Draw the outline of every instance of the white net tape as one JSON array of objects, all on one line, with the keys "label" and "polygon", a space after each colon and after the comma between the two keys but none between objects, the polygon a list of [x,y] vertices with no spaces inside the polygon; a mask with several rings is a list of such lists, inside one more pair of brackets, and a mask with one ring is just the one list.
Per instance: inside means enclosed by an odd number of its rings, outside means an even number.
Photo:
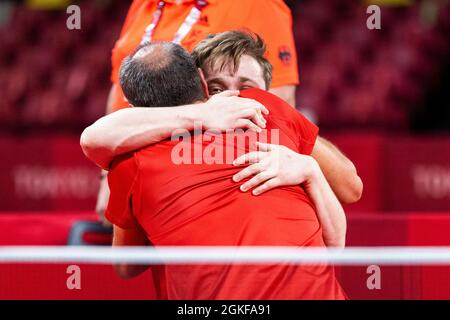
[{"label": "white net tape", "polygon": [[227,263],[242,264],[261,264],[292,263],[297,264],[330,263],[340,265],[445,265],[450,264],[450,247],[349,247],[344,249],[330,248],[307,248],[270,246],[266,247],[255,246],[247,247],[193,246],[163,247],[126,247],[114,248],[101,246],[4,246],[0,248],[0,263],[61,263],[70,262],[104,264],[117,263],[142,264],[223,264]]}]

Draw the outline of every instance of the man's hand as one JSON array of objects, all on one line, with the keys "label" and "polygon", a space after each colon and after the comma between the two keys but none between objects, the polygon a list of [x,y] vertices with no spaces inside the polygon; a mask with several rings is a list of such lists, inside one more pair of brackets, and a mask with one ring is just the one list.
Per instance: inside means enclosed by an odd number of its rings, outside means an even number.
[{"label": "man's hand", "polygon": [[238,182],[253,175],[253,177],[241,185],[241,190],[245,192],[253,188],[253,195],[258,195],[279,186],[284,186],[299,185],[309,179],[313,174],[315,170],[320,170],[317,164],[311,157],[297,153],[290,149],[284,146],[257,142],[258,151],[248,153],[237,158],[232,164],[236,166],[246,164],[251,164],[233,176],[233,181]]},{"label": "man's hand", "polygon": [[326,180],[317,162],[310,156],[299,154],[284,146],[271,144],[257,143],[260,151],[251,152],[236,159],[233,164],[237,165],[252,163],[233,177],[233,180],[237,182],[254,175],[254,177],[244,183],[241,187],[242,192],[255,188],[252,193],[257,195],[279,186],[299,185],[302,184],[306,192],[314,204],[317,216],[322,228],[323,238],[326,246],[337,247],[345,247],[346,223],[346,217],[342,207]]},{"label": "man's hand", "polygon": [[213,129],[222,131],[226,131],[228,129],[250,129],[259,132],[266,127],[266,121],[263,116],[263,114],[267,115],[269,112],[265,106],[258,102],[252,99],[238,97],[240,91],[225,91],[211,97],[208,101],[199,107],[198,113],[198,117],[205,129]]},{"label": "man's hand", "polygon": [[100,183],[100,186],[97,198],[96,209],[96,211],[98,215],[100,220],[104,226],[111,226],[111,224],[105,217],[105,212],[108,204],[110,192],[106,175],[106,171],[103,171],[102,176]]},{"label": "man's hand", "polygon": [[224,131],[239,128],[258,131],[266,126],[266,121],[261,114],[268,114],[267,108],[258,102],[250,99],[238,97],[239,91],[226,91],[213,97],[207,102],[175,107],[146,108],[140,107],[122,109],[101,118],[83,131],[80,140],[83,151],[88,158],[102,168],[107,169],[114,157],[169,138],[177,130],[182,129],[190,131],[195,129],[196,123],[201,123],[204,129],[212,129]]}]

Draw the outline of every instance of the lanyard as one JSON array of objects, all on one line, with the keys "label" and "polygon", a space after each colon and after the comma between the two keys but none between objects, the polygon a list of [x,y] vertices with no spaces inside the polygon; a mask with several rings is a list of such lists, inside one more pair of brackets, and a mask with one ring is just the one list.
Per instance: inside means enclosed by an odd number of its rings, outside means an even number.
[{"label": "lanyard", "polygon": [[[172,41],[177,44],[180,44],[181,42],[201,16],[201,11],[207,4],[206,0],[197,0],[195,5],[192,9],[176,33]],[[165,1],[159,1],[156,12],[154,12],[152,22],[146,28],[142,39],[141,44],[147,43],[152,41],[154,31],[159,23],[165,6]]]}]

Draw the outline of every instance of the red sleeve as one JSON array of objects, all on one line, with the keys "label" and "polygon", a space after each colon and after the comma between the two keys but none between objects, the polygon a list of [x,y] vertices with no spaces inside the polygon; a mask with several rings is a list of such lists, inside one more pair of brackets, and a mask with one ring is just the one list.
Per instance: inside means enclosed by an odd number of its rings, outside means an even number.
[{"label": "red sleeve", "polygon": [[134,187],[138,178],[138,169],[133,152],[119,157],[113,162],[108,175],[108,182],[110,190],[110,195],[108,204],[105,215],[108,220],[115,225],[123,229],[130,229],[136,227],[136,221],[131,205],[133,196],[137,196],[134,191]]},{"label": "red sleeve", "polygon": [[284,131],[297,146],[297,152],[302,154],[309,155],[311,154],[313,149],[319,132],[319,128],[302,114],[290,106],[287,102],[273,94],[263,90],[254,88],[246,90],[240,92],[240,96],[243,97],[253,99],[263,104],[269,109],[272,120],[278,123],[280,128]]},{"label": "red sleeve", "polygon": [[298,134],[298,145],[299,153],[307,155],[311,154],[315,144],[319,132],[319,128],[313,123],[309,120],[301,113],[295,109],[296,115],[294,123],[296,129],[295,129]]}]

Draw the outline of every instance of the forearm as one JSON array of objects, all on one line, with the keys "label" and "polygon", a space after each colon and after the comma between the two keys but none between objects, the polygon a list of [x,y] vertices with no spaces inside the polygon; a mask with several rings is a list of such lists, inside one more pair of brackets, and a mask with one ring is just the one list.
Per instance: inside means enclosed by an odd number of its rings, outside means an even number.
[{"label": "forearm", "polygon": [[148,265],[137,265],[119,264],[115,264],[114,267],[115,272],[122,278],[125,279],[130,279],[139,275],[147,270],[150,266]]},{"label": "forearm", "polygon": [[317,164],[310,177],[303,185],[306,191],[313,202],[317,213],[318,218],[323,230],[323,237],[326,245],[334,247],[345,247],[346,225],[346,220],[345,213],[341,205]]},{"label": "forearm", "polygon": [[198,105],[186,105],[186,106],[163,108],[128,108],[117,111],[101,118],[84,130],[81,136],[80,143],[86,156],[101,167],[107,169],[110,163],[115,156],[141,148],[147,145],[161,141],[170,137],[175,130],[180,129],[192,130],[196,119]]},{"label": "forearm", "polygon": [[361,198],[363,186],[362,182],[353,163],[332,144],[323,138],[319,137],[311,155],[317,161],[331,188],[341,203],[353,203],[357,201]]},{"label": "forearm", "polygon": [[[121,248],[129,246],[145,246],[149,244],[144,231],[139,227],[134,228],[128,230],[122,229],[114,225],[113,230],[113,237],[112,246],[114,247]],[[114,264],[114,268],[117,274],[121,277],[125,279],[129,279],[135,277],[144,272],[151,266],[147,265],[137,265],[122,263],[118,264]]]}]

